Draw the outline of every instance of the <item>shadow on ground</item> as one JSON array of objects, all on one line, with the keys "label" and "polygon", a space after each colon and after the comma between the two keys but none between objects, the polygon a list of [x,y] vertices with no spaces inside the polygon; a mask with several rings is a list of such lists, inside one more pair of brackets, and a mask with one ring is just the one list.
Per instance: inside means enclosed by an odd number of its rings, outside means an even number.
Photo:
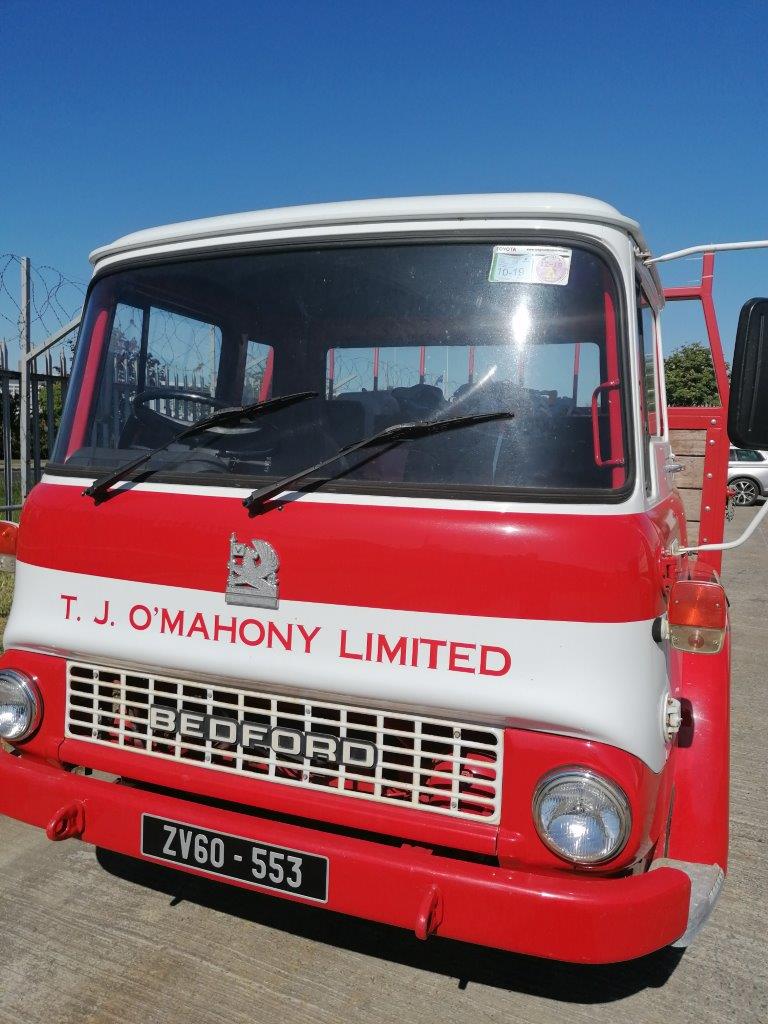
[{"label": "shadow on ground", "polygon": [[568,1003],[595,1004],[624,999],[645,989],[663,987],[678,965],[685,951],[668,948],[638,960],[603,966],[566,964],[478,947],[446,939],[434,938],[424,942],[405,931],[199,878],[98,848],[96,855],[100,866],[116,877],[171,896],[171,907],[185,901],[324,944],[457,979],[460,989],[474,983]]}]

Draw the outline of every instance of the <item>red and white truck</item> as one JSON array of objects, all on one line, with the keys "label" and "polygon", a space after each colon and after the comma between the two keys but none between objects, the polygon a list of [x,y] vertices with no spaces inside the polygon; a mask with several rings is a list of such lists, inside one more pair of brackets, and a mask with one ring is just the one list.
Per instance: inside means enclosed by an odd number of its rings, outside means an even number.
[{"label": "red and white truck", "polygon": [[[598,200],[558,194],[507,194],[351,202],[226,216],[139,232],[97,250],[64,414],[52,460],[25,504],[19,526],[3,524],[0,552],[17,573],[0,672],[0,812],[43,828],[52,841],[71,838],[273,895],[431,934],[562,960],[612,963],[692,940],[724,883],[728,850],[729,646],[727,599],[718,577],[726,500],[728,382],[712,304],[713,247],[706,251],[700,286],[668,291],[666,299],[702,303],[721,400],[713,409],[666,409],[659,321],[666,294],[637,223]],[[734,444],[768,448],[768,303],[752,299],[741,316],[731,385],[730,432]]]}]

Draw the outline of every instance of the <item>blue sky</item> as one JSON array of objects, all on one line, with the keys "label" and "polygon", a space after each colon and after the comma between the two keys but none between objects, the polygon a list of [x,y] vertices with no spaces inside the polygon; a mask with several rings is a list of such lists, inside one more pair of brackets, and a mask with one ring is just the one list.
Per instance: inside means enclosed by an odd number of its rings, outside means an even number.
[{"label": "blue sky", "polygon": [[[24,254],[85,281],[88,250],[126,232],[153,224],[274,205],[406,194],[534,190],[574,191],[604,198],[640,221],[655,252],[706,241],[768,237],[768,82],[765,46],[768,6],[760,3],[518,3],[289,2],[68,2],[0,2],[0,251]],[[750,295],[768,292],[768,253],[720,258],[717,293],[724,339],[731,345],[739,304]],[[687,263],[675,280],[696,273]]]}]

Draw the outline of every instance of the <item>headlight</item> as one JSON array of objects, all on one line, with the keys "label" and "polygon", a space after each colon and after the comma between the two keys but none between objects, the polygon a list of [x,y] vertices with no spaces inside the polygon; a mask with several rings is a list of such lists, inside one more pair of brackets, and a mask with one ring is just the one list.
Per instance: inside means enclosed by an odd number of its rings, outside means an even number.
[{"label": "headlight", "polygon": [[621,789],[613,783],[587,769],[579,768],[567,768],[552,773],[541,780],[536,789],[533,802],[533,817],[540,838],[557,855],[574,863],[588,865],[600,864],[616,856],[624,847],[630,832],[631,816],[627,799]]},{"label": "headlight", "polygon": [[37,687],[31,678],[14,669],[0,670],[0,738],[12,742],[18,742],[30,736],[38,726],[41,715],[41,701]]}]

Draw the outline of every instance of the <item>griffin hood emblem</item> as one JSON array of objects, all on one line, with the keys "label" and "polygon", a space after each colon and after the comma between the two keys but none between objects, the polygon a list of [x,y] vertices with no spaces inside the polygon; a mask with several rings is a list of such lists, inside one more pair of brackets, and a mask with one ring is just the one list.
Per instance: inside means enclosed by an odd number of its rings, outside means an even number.
[{"label": "griffin hood emblem", "polygon": [[266,541],[254,539],[250,544],[238,541],[234,532],[230,538],[230,551],[228,565],[228,578],[225,596],[226,603],[268,608],[278,608],[278,585],[277,574],[279,562],[275,549]]}]

